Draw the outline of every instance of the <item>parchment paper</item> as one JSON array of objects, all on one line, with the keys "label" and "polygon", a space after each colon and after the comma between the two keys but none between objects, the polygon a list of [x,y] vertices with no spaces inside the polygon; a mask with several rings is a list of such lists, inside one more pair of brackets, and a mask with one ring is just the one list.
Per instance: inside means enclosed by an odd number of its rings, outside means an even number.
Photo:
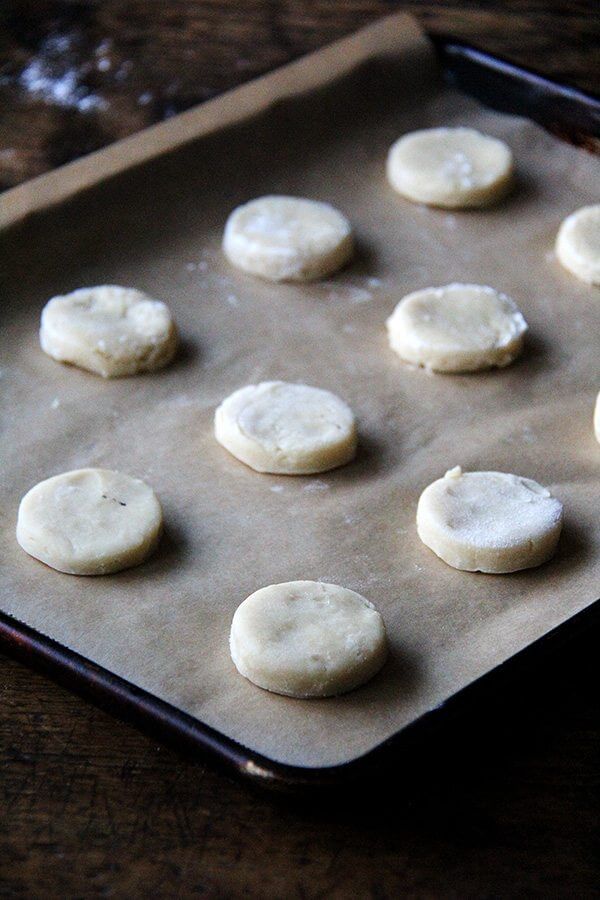
[{"label": "parchment paper", "polygon": [[[4,410],[0,608],[259,752],[279,761],[311,767],[339,764],[359,756],[596,599],[600,583],[599,452],[591,424],[599,370],[600,293],[561,270],[551,251],[557,227],[567,213],[598,198],[598,160],[551,137],[527,121],[493,113],[439,85],[430,48],[410,19],[399,16],[168,123],[5,195],[4,270],[1,387]],[[369,685],[338,699],[299,701],[262,692],[237,674],[228,654],[228,632],[233,611],[248,594],[265,584],[292,579],[325,579],[359,591],[375,603],[385,617],[392,649],[389,663]],[[14,541],[18,500],[37,480],[85,465],[111,467],[144,478],[155,488],[164,506],[168,533],[148,564],[110,577],[86,578],[61,575],[27,556]],[[420,490],[456,463],[467,469],[496,469],[529,476],[548,486],[565,504],[566,524],[557,557],[540,569],[504,576],[460,573],[445,565],[418,541],[413,521]],[[212,438],[213,409],[231,390],[248,383],[277,378],[302,381],[335,391],[351,404],[360,422],[361,446],[355,463],[318,477],[260,476],[228,455]],[[93,283],[132,284],[171,304],[184,341],[177,363],[156,375],[110,381],[55,363],[40,351],[37,333],[40,308],[55,294]],[[387,346],[384,321],[400,298],[411,290],[456,280],[486,283],[513,295],[532,327],[524,358],[505,370],[466,376],[430,375],[403,365]],[[264,284],[230,268],[219,251],[223,223],[234,205],[269,191],[331,200],[354,222],[361,250],[354,264],[325,283],[302,286]],[[510,142],[518,161],[519,183],[511,198],[490,211],[446,213],[410,204],[389,189],[384,172],[385,153],[395,137],[416,127],[470,124]]]}]

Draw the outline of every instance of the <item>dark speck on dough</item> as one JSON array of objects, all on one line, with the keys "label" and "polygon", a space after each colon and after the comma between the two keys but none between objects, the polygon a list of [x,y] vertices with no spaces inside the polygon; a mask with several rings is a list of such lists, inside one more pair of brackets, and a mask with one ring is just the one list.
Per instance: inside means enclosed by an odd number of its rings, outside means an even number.
[{"label": "dark speck on dough", "polygon": [[114,502],[116,502],[120,505],[124,507],[127,505],[125,501],[119,501],[115,498],[108,498],[108,496],[104,494],[101,495],[103,499],[110,499]]}]

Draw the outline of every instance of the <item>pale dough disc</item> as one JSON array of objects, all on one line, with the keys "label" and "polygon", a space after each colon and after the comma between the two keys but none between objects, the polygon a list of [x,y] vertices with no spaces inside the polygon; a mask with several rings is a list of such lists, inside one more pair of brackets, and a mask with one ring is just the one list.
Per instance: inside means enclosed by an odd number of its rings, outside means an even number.
[{"label": "pale dough disc", "polygon": [[461,570],[491,573],[507,573],[540,565],[553,556],[561,532],[563,513],[563,506],[547,489],[530,479],[499,472],[463,472],[458,466],[424,490],[419,500],[417,511],[417,530],[422,541],[449,565]]},{"label": "pale dough disc", "polygon": [[597,440],[600,442],[600,392],[597,397],[595,406],[594,415],[594,432]]},{"label": "pale dough disc", "polygon": [[336,585],[311,581],[294,581],[265,587],[250,595],[236,610],[231,626],[230,645],[232,659],[240,674],[262,688],[277,693],[300,698],[323,697],[344,693],[366,682],[378,672],[385,662],[387,651],[385,627],[381,616],[370,602],[356,592]]},{"label": "pale dough disc", "polygon": [[439,372],[467,372],[505,366],[514,360],[522,350],[527,325],[519,309],[509,297],[487,286],[455,283],[436,288],[428,288],[411,293],[402,299],[387,322],[390,346],[403,360]]},{"label": "pale dough disc", "polygon": [[589,284],[600,285],[600,204],[582,207],[567,217],[562,223],[558,231],[555,248],[558,259],[565,268],[581,280]]},{"label": "pale dough disc", "polygon": [[357,442],[356,419],[347,404],[331,392],[301,384],[272,381],[247,386],[236,391],[224,400],[215,412],[215,437],[235,457],[257,471],[264,473],[298,475],[319,473],[345,464],[355,456]]},{"label": "pale dough disc", "polygon": [[235,266],[251,274],[273,281],[309,281],[329,275],[343,266],[353,254],[353,239],[351,226],[347,219],[329,204],[295,197],[271,195],[253,200],[235,209],[228,218],[224,232],[223,249],[230,262]]},{"label": "pale dough disc", "polygon": [[56,360],[72,364],[105,377],[117,377],[158,370],[171,361],[177,348],[177,333],[167,306],[135,289],[111,285],[78,289],[71,293],[51,299],[42,310],[40,337],[42,349]]},{"label": "pale dough disc", "polygon": [[17,540],[27,553],[61,572],[79,575],[99,575],[111,573],[139,564],[155,549],[162,527],[162,513],[160,504],[153,490],[141,480],[111,470],[88,468],[64,473],[40,482],[23,497],[18,511]]},{"label": "pale dough disc", "polygon": [[467,208],[488,205],[506,194],[512,183],[513,169],[513,157],[510,148],[502,141],[467,127],[447,128],[442,127],[416,131],[405,135],[392,145],[387,158],[387,175],[392,186],[405,197],[418,203],[447,208]]}]

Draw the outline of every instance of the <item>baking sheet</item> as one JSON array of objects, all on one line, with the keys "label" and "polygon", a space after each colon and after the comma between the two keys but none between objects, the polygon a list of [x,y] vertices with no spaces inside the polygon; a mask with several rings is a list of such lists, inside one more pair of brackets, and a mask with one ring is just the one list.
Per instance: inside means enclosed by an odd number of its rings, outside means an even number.
[{"label": "baking sheet", "polygon": [[[314,767],[342,764],[366,752],[595,600],[600,586],[599,448],[590,420],[599,381],[600,290],[584,286],[559,267],[551,251],[557,226],[567,213],[598,198],[599,160],[556,140],[528,121],[493,113],[439,84],[431,49],[410,18],[398,16],[167,123],[4,195],[2,353],[3,456],[0,608],[261,754],[287,764]],[[267,694],[237,675],[228,653],[231,614],[248,593],[271,582],[307,578],[336,582],[367,595],[383,613],[390,637],[391,659],[373,682],[341,698],[305,702]],[[144,478],[158,491],[168,527],[157,555],[138,568],[100,579],[61,575],[23,554],[13,536],[19,498],[41,478],[87,465],[112,467]],[[545,483],[565,504],[565,531],[555,560],[538,569],[506,576],[461,573],[446,566],[419,542],[413,523],[420,490],[456,463],[464,468],[509,470]],[[276,377],[333,389],[349,402],[358,416],[362,443],[355,463],[317,477],[261,476],[230,457],[212,438],[213,410],[222,398],[240,385]],[[110,381],[53,362],[39,350],[37,331],[40,309],[50,296],[95,282],[134,285],[170,303],[184,340],[176,364],[158,374]],[[406,366],[388,349],[384,321],[405,292],[455,280],[488,283],[514,296],[532,328],[525,355],[509,368],[480,375],[433,376]],[[219,250],[225,216],[236,204],[270,191],[329,200],[349,216],[356,229],[360,249],[354,264],[325,282],[304,286],[264,284],[230,268]],[[388,188],[383,168],[388,147],[400,134],[413,128],[466,123],[507,140],[516,152],[519,186],[502,205],[487,211],[450,213],[409,204]]]}]

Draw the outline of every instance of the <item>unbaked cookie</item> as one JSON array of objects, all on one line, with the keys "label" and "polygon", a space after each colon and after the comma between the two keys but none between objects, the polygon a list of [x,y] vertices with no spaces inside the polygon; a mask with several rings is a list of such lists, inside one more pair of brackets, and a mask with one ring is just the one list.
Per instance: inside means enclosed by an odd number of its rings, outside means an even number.
[{"label": "unbaked cookie", "polygon": [[235,209],[228,218],[224,232],[223,247],[226,256],[233,265],[251,274],[273,281],[309,281],[328,275],[342,267],[350,258],[353,252],[352,229],[347,219],[329,204],[301,198],[272,195],[253,200]]},{"label": "unbaked cookie", "polygon": [[561,264],[569,271],[587,284],[600,285],[600,204],[584,207],[571,214],[562,222],[557,235],[555,248],[557,257]]},{"label": "unbaked cookie", "polygon": [[461,570],[491,573],[508,573],[540,565],[553,556],[562,528],[563,506],[547,489],[530,479],[499,472],[462,472],[461,467],[456,467],[424,490],[419,500],[417,511],[417,530],[422,541],[450,566]]},{"label": "unbaked cookie", "polygon": [[416,131],[402,136],[390,149],[387,161],[387,175],[392,186],[405,197],[418,203],[447,208],[460,208],[479,207],[493,203],[507,193],[512,183],[513,169],[513,157],[510,148],[502,141],[467,127],[446,128],[442,127]]},{"label": "unbaked cookie", "polygon": [[111,470],[88,468],[64,473],[40,482],[23,497],[19,509],[16,535],[20,545],[30,555],[61,572],[79,575],[99,575],[111,573],[140,564],[153,551],[158,541],[162,526],[161,506],[153,490],[141,480]]},{"label": "unbaked cookie", "polygon": [[117,377],[158,370],[171,362],[177,347],[177,333],[168,308],[163,302],[152,299],[140,291],[130,288],[110,285],[82,288],[63,296],[54,297],[44,307],[41,318],[40,341],[42,349],[56,360],[72,364],[105,377]]},{"label": "unbaked cookie", "polygon": [[357,434],[355,418],[349,406],[332,392],[309,386],[278,381],[270,381],[241,388],[225,399],[217,409],[215,415],[215,437],[235,457],[257,471],[264,473],[298,475],[319,473],[345,464],[355,456],[357,442]]},{"label": "unbaked cookie", "polygon": [[419,290],[403,298],[387,321],[390,346],[404,360],[434,371],[445,372],[468,372],[506,366],[518,356],[522,349],[527,326],[523,316],[513,301],[505,295],[487,286],[455,283],[441,287]]},{"label": "unbaked cookie", "polygon": [[310,581],[294,581],[265,587],[250,595],[236,610],[231,626],[230,645],[232,659],[240,674],[260,687],[273,692],[299,698],[324,697],[344,693],[364,683],[374,676],[384,664],[387,653],[386,633],[382,617],[368,600],[354,591],[332,584]]}]

